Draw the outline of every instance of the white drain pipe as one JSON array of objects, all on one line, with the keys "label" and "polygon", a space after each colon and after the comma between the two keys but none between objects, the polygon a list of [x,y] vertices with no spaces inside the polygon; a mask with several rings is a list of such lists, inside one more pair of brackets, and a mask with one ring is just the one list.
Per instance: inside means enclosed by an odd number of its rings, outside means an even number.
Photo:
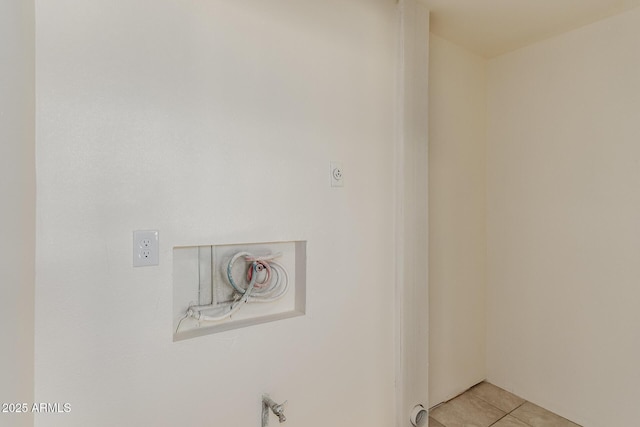
[{"label": "white drain pipe", "polygon": [[416,405],[413,409],[411,413],[410,418],[411,424],[415,427],[423,427],[427,426],[428,422],[428,411],[421,405]]}]

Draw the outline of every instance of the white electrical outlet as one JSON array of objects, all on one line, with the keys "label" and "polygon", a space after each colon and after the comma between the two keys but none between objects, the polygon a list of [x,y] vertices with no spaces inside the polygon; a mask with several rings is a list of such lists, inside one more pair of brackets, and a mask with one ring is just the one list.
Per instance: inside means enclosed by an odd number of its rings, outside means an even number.
[{"label": "white electrical outlet", "polygon": [[133,233],[133,267],[152,266],[159,265],[159,232],[156,230],[138,230]]},{"label": "white electrical outlet", "polygon": [[330,164],[331,186],[334,187],[344,187],[344,171],[342,163],[333,160]]}]

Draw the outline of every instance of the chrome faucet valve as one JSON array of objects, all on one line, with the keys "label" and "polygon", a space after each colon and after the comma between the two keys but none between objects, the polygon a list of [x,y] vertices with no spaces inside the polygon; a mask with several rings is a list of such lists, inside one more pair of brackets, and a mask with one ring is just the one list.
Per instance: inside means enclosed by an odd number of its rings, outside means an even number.
[{"label": "chrome faucet valve", "polygon": [[262,397],[262,427],[267,427],[269,419],[269,409],[278,417],[280,423],[286,422],[286,417],[284,414],[285,405],[287,404],[287,400],[281,404],[278,404],[270,398],[268,394],[264,394]]}]

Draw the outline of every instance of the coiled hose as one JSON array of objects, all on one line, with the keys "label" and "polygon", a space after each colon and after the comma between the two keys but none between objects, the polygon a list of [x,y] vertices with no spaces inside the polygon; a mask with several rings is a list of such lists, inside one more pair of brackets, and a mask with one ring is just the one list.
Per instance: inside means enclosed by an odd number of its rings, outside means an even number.
[{"label": "coiled hose", "polygon": [[[280,253],[264,256],[256,256],[248,252],[238,252],[232,257],[227,266],[226,275],[229,285],[234,289],[235,297],[232,302],[200,306],[196,305],[188,307],[187,316],[200,321],[221,321],[231,316],[240,310],[246,303],[261,302],[273,302],[283,297],[288,290],[289,280],[287,271],[282,264],[274,260],[282,255]],[[244,288],[236,282],[232,274],[233,267],[240,257],[244,257],[245,262],[250,264],[246,274],[247,284]],[[224,311],[219,315],[206,315],[201,312],[215,309]]]}]

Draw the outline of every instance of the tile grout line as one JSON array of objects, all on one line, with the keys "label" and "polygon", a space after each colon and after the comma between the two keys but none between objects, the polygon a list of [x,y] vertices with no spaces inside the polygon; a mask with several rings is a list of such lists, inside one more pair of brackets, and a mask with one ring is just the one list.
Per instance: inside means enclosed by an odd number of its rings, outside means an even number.
[{"label": "tile grout line", "polygon": [[[508,415],[510,415],[528,426],[532,427],[531,425],[517,417],[511,414],[523,405],[529,401],[523,399],[523,401],[523,402],[508,412],[505,411],[489,402],[481,397],[474,394],[474,396],[491,406],[505,413],[504,415],[493,423],[488,426],[489,427],[493,426]],[[522,399],[522,398],[516,395],[513,395],[521,399]],[[443,426],[446,427],[448,426]]]},{"label": "tile grout line", "polygon": [[512,410],[508,412],[507,412],[493,404],[486,400],[481,397],[474,394],[473,396],[476,397],[484,402],[497,409],[505,413],[505,416],[510,414],[521,406],[528,401],[525,400],[523,403],[520,404]]},{"label": "tile grout line", "polygon": [[[580,425],[567,418],[564,417],[554,412],[550,411],[543,407],[529,401],[525,401],[520,405],[511,412],[513,412],[514,411],[526,403],[531,403],[529,404],[537,406],[540,408],[568,422],[573,424],[578,427],[584,427]],[[530,424],[514,415],[512,415],[512,416],[528,426],[530,426]]]},{"label": "tile grout line", "polygon": [[[534,427],[522,420],[513,415],[512,414],[512,413],[527,402],[528,401],[525,401],[519,405],[509,412],[504,414],[504,416],[503,416],[495,422],[489,426],[488,427],[494,426],[496,424],[501,420],[509,415],[526,425],[530,427]],[[487,404],[491,405],[488,401]]]},{"label": "tile grout line", "polygon": [[[525,401],[512,410],[510,413],[511,414],[526,403],[532,403],[526,400]],[[510,415],[513,417],[524,424],[525,424],[528,426],[530,426],[530,424],[516,416],[517,415]]]},{"label": "tile grout line", "polygon": [[505,413],[503,416],[487,427],[495,426],[494,425],[496,424],[501,420],[506,417],[506,416],[510,414],[509,413]]}]

